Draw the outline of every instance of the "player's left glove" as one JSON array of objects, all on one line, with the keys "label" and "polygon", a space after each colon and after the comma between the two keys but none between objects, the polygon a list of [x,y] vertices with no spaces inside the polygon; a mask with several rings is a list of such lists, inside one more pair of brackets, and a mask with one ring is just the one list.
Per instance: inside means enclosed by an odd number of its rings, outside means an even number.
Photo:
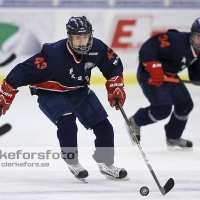
[{"label": "player's left glove", "polygon": [[162,68],[162,64],[158,61],[151,61],[149,62],[144,62],[143,65],[147,68],[145,69],[149,72],[150,76],[150,79],[148,80],[148,84],[153,85],[155,85],[157,87],[161,86],[164,81],[164,72]]},{"label": "player's left glove", "polygon": [[19,90],[13,89],[15,88],[4,80],[1,86],[0,93],[0,117],[3,113],[4,116],[6,112],[9,108],[15,96],[18,91]]},{"label": "player's left glove", "polygon": [[118,108],[120,107],[116,104],[116,100],[114,99],[118,99],[118,100],[123,107],[123,103],[124,104],[126,98],[126,94],[123,88],[124,84],[123,83],[123,78],[120,76],[115,76],[113,77],[108,80],[107,80],[106,84],[106,88],[108,93],[108,101],[110,102],[110,106],[113,107],[115,106],[116,110],[120,109]]}]

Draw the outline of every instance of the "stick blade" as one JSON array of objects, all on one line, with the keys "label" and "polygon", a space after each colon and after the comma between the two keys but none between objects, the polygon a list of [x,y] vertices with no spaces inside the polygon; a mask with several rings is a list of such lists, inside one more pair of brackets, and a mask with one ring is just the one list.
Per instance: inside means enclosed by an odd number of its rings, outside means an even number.
[{"label": "stick blade", "polygon": [[165,191],[163,195],[167,194],[173,187],[174,187],[175,183],[174,181],[171,177],[164,186],[164,191]]},{"label": "stick blade", "polygon": [[12,53],[6,60],[1,63],[0,62],[0,67],[4,67],[5,66],[11,62],[16,58],[16,54]]},{"label": "stick blade", "polygon": [[2,125],[0,128],[0,136],[6,133],[12,129],[10,128],[12,128],[10,124],[7,123],[7,124]]}]

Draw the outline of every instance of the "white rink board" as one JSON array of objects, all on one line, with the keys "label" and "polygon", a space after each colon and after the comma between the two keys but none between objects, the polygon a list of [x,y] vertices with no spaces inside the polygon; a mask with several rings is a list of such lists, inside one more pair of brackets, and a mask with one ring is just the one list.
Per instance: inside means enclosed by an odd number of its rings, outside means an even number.
[{"label": "white rink board", "polygon": [[[1,16],[0,23],[5,23],[14,24],[24,31],[19,32],[17,37],[11,37],[12,40],[8,39],[3,45],[3,48],[0,52],[0,64],[12,50],[14,46],[16,51],[17,58],[5,67],[1,68],[1,75],[5,75],[18,63],[32,55],[27,55],[24,49],[27,49],[27,44],[29,44],[28,48],[31,48],[31,37],[38,41],[40,44],[52,42],[62,39],[66,37],[66,32],[65,25],[71,16],[80,16],[84,15],[89,19],[93,26],[94,32],[94,36],[100,39],[111,47],[121,57],[125,69],[123,74],[135,74],[138,63],[138,51],[141,45],[152,35],[158,32],[163,32],[170,28],[182,31],[189,31],[192,23],[199,15],[199,10],[193,9],[185,10],[187,9],[144,9],[30,9],[32,8],[25,9],[19,8],[21,9],[0,9],[0,14]],[[93,73],[100,73],[98,70]],[[24,37],[24,35],[29,35],[29,37]]]}]

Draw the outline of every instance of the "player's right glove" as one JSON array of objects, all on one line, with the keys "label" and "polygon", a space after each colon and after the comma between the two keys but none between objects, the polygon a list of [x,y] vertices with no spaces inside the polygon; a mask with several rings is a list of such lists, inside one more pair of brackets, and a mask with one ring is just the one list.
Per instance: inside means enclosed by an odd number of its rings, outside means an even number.
[{"label": "player's right glove", "polygon": [[108,93],[108,101],[110,102],[110,106],[116,108],[116,110],[119,110],[119,107],[117,103],[116,105],[116,99],[118,99],[118,100],[123,107],[123,103],[124,104],[126,98],[126,94],[123,88],[124,86],[123,82],[123,78],[120,76],[115,76],[113,77],[108,80],[107,80],[106,84],[106,88]]},{"label": "player's right glove", "polygon": [[150,76],[150,79],[148,80],[148,84],[150,84],[154,85],[158,87],[161,86],[164,80],[164,73],[162,68],[162,64],[158,61],[152,61],[150,62],[144,62],[143,65],[147,68],[145,69],[149,72]]},{"label": "player's right glove", "polygon": [[13,89],[15,88],[4,80],[1,86],[0,93],[0,117],[3,113],[4,116],[6,112],[9,108],[12,103],[13,99],[14,99],[16,94],[19,91],[15,89]]}]

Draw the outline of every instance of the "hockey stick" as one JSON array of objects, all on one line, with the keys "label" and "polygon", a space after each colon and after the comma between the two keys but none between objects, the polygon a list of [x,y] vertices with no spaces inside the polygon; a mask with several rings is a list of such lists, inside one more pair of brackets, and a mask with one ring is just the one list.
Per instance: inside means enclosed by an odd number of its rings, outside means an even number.
[{"label": "hockey stick", "polygon": [[185,80],[183,80],[176,78],[165,78],[164,81],[167,82],[180,83],[181,82],[186,83],[190,83],[196,85],[200,85],[200,81]]},{"label": "hockey stick", "polygon": [[161,187],[161,186],[151,166],[143,150],[142,149],[142,148],[138,140],[137,139],[136,135],[133,130],[133,128],[132,128],[128,119],[121,105],[117,99],[116,100],[116,101],[125,120],[129,128],[130,134],[133,139],[136,143],[146,163],[156,183],[159,189],[164,196],[166,194],[174,187],[174,183],[175,184],[173,179],[171,178],[168,180],[164,186],[165,187]]},{"label": "hockey stick", "polygon": [[2,67],[8,64],[13,61],[16,57],[16,54],[12,53],[6,60],[1,63],[0,62],[0,67]]},{"label": "hockey stick", "polygon": [[0,136],[4,135],[6,133],[10,130],[12,129],[10,128],[12,128],[10,124],[7,123],[3,125],[0,127]]},{"label": "hockey stick", "polygon": [[[4,135],[6,133],[12,128],[10,124],[7,123],[7,124],[2,125],[0,128],[0,136]],[[2,108],[0,105],[0,112]]]}]

